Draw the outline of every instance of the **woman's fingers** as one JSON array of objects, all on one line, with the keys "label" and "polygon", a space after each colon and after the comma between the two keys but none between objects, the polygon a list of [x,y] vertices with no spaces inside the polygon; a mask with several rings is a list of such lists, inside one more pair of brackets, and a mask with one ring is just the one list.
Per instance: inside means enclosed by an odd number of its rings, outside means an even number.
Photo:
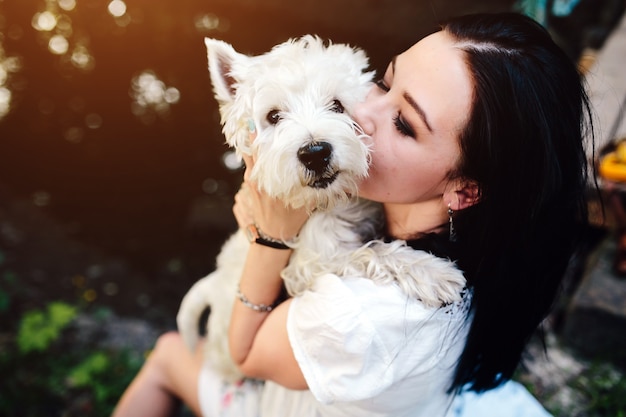
[{"label": "woman's fingers", "polygon": [[249,189],[246,183],[244,182],[241,187],[239,191],[235,194],[235,202],[233,206],[233,212],[237,221],[239,227],[244,228],[253,223],[254,223],[253,210],[251,206],[249,193]]},{"label": "woman's fingers", "polygon": [[250,179],[254,164],[253,157],[243,154],[243,160],[245,164],[244,181],[240,190],[235,197],[235,203],[233,211],[240,227],[246,227],[253,223],[259,226],[264,233],[271,237],[289,240],[298,234],[300,229],[308,217],[308,211],[304,208],[294,209],[278,199],[269,196],[264,192],[259,190],[257,184]]},{"label": "woman's fingers", "polygon": [[233,212],[240,228],[244,228],[255,222],[254,214],[255,208],[251,193],[256,191],[256,185],[250,181],[251,173],[254,165],[253,158],[248,155],[242,155],[245,168],[244,172],[243,181],[239,190],[235,195],[235,202],[233,206]]},{"label": "woman's fingers", "polygon": [[254,164],[252,157],[244,154],[242,156],[244,163],[245,167],[244,176],[244,181],[249,181],[250,177]]}]

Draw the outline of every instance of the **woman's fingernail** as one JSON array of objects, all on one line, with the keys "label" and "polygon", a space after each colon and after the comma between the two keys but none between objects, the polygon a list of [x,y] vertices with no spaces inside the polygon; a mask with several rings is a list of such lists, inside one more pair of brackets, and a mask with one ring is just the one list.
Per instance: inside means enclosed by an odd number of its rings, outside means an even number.
[{"label": "woman's fingernail", "polygon": [[248,129],[250,133],[254,133],[256,129],[255,124],[252,118],[247,120]]}]

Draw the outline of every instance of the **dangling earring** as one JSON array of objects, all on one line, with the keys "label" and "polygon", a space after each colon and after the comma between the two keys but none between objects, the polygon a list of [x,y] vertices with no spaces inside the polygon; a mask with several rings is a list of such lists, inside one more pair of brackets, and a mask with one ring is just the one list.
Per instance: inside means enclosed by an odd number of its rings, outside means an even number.
[{"label": "dangling earring", "polygon": [[454,229],[453,216],[454,212],[451,208],[451,203],[449,203],[447,212],[449,217],[449,241],[454,242],[456,242],[457,238],[455,228]]}]

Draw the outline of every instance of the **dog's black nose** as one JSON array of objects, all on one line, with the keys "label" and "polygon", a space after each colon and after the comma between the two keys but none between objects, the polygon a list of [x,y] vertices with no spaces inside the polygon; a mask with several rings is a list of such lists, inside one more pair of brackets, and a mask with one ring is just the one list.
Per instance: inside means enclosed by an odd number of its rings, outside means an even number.
[{"label": "dog's black nose", "polygon": [[332,153],[332,145],[327,142],[313,142],[302,147],[297,151],[298,158],[304,165],[308,169],[318,175],[322,175],[326,170],[330,162]]}]

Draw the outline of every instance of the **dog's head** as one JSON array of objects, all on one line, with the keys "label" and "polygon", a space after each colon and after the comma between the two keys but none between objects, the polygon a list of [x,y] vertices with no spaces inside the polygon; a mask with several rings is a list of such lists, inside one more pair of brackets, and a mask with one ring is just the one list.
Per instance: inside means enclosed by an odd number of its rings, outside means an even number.
[{"label": "dog's head", "polygon": [[[208,50],[209,70],[220,112],[227,143],[239,152],[255,157],[255,165],[250,177],[267,193],[295,207],[305,206],[320,208],[329,207],[355,193],[357,181],[367,175],[370,150],[364,141],[365,137],[350,115],[356,103],[364,99],[371,86],[373,72],[367,72],[368,60],[364,52],[343,44],[326,44],[317,37],[308,35],[276,46],[268,53],[252,57],[239,53],[230,45],[222,41],[207,38],[205,42]],[[252,142],[251,128],[257,135]]]}]

